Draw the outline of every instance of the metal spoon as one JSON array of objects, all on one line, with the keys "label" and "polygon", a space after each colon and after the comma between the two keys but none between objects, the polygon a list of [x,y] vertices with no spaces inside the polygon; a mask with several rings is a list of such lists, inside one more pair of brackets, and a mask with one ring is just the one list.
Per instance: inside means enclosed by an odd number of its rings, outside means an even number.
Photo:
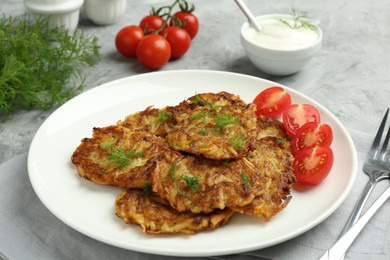
[{"label": "metal spoon", "polygon": [[236,3],[244,14],[248,19],[249,21],[255,29],[259,32],[262,30],[260,25],[258,25],[252,13],[251,12],[242,0],[235,0]]}]

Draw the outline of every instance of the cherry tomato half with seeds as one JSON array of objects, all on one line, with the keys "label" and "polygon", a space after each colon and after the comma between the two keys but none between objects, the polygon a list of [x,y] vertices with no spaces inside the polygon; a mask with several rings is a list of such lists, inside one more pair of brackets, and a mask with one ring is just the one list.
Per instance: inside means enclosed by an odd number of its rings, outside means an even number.
[{"label": "cherry tomato half with seeds", "polygon": [[286,129],[287,133],[291,136],[295,136],[299,128],[308,122],[316,122],[320,123],[320,115],[317,109],[313,106],[309,104],[292,104],[284,111],[283,116],[283,123]]},{"label": "cherry tomato half with seeds", "polygon": [[137,47],[139,43],[144,36],[144,32],[143,31],[139,26],[131,25],[132,26],[127,26],[121,29],[117,34],[115,40],[115,44],[118,51],[120,53],[125,56],[130,58],[134,58],[136,57],[136,53]]},{"label": "cherry tomato half with seeds", "polygon": [[170,22],[170,25],[176,24],[174,20],[176,19],[180,20],[183,25],[184,25],[183,28],[184,29],[188,32],[192,40],[193,39],[194,39],[198,32],[199,28],[199,22],[197,16],[195,15],[191,12],[179,11],[174,14]]},{"label": "cherry tomato half with seeds", "polygon": [[145,36],[138,45],[137,50],[137,58],[140,63],[147,68],[152,69],[158,69],[164,66],[169,60],[171,56],[171,48],[169,43],[163,36],[156,34],[153,34]]},{"label": "cherry tomato half with seeds", "polygon": [[334,157],[333,153],[330,147],[318,147],[314,148],[309,148],[299,151],[295,156],[293,163],[293,171],[296,177],[297,182],[304,184],[311,184],[309,185],[317,184],[324,180],[330,172],[333,165]]},{"label": "cherry tomato half with seeds", "polygon": [[170,26],[166,28],[162,31],[161,35],[165,37],[169,43],[170,44],[172,53],[171,54],[171,59],[177,59],[184,55],[188,50],[190,46],[191,42],[191,39],[188,33],[183,29],[179,27],[175,26]]},{"label": "cherry tomato half with seeds", "polygon": [[332,129],[329,125],[325,124],[321,124],[316,122],[309,122],[301,126],[292,140],[292,148],[293,154],[297,153],[301,150],[309,148],[314,148],[320,146],[325,146],[329,147],[333,140],[333,134]]},{"label": "cherry tomato half with seeds", "polygon": [[145,34],[150,34],[156,31],[161,29],[162,31],[162,27],[165,25],[165,21],[162,17],[155,15],[150,15],[143,17],[139,25],[143,30]]},{"label": "cherry tomato half with seeds", "polygon": [[287,92],[287,91],[282,88],[278,86],[274,86],[266,89],[261,92],[256,97],[253,102],[256,106],[256,115],[261,117],[261,115],[272,118],[276,118],[282,114],[291,104],[291,96]]}]

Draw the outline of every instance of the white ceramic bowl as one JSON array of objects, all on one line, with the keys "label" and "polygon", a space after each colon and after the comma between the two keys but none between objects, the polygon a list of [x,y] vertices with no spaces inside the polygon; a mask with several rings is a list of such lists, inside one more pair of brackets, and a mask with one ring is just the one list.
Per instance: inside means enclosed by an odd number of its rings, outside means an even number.
[{"label": "white ceramic bowl", "polygon": [[[323,36],[322,31],[316,24],[313,30],[314,34],[310,31],[311,41],[300,46],[279,46],[279,42],[273,45],[263,40],[265,38],[254,38],[255,29],[246,21],[241,28],[241,43],[249,59],[257,68],[266,73],[272,75],[283,76],[293,74],[301,70],[316,53],[321,49],[322,40]],[[288,19],[292,16],[283,14],[272,14],[268,15],[263,15],[255,18],[260,25],[271,19],[275,19],[289,30],[291,29],[286,25],[279,21],[279,19]],[[291,33],[294,36],[295,31]],[[283,35],[279,35],[283,39]],[[279,33],[275,32],[276,36]],[[313,35],[317,35],[314,38]]]},{"label": "white ceramic bowl", "polygon": [[127,2],[126,0],[85,0],[85,5],[84,7],[88,18],[96,24],[101,25],[107,25],[112,24],[117,22],[120,16],[124,14],[126,8]]},{"label": "white ceramic bowl", "polygon": [[79,21],[79,17],[80,9],[84,2],[84,0],[24,0],[24,4],[27,10],[33,14],[38,15],[49,16],[49,24],[52,26],[65,27],[68,31],[69,34],[73,34],[77,27]]}]

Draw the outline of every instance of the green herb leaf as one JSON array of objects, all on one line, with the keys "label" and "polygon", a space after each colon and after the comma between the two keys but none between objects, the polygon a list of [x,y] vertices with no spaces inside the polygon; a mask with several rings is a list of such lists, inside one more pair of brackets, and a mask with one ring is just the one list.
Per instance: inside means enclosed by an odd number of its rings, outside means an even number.
[{"label": "green herb leaf", "polygon": [[196,105],[203,106],[207,105],[207,102],[200,98],[200,97],[197,93],[194,97],[194,104]]},{"label": "green herb leaf", "polygon": [[152,194],[152,185],[148,183],[146,183],[143,188],[143,192],[145,196],[148,196]]},{"label": "green herb leaf", "polygon": [[172,118],[173,118],[173,114],[165,111],[164,110],[160,110],[158,116],[158,118],[161,123],[165,123],[168,120]]},{"label": "green herb leaf", "polygon": [[252,186],[251,182],[250,184],[250,179],[248,175],[246,173],[242,173],[240,174],[243,184],[244,188],[246,189],[250,189]]},{"label": "green herb leaf", "polygon": [[195,191],[199,190],[199,186],[198,179],[196,177],[192,176],[181,176],[182,179],[186,182],[187,186],[191,188],[194,192]]},{"label": "green herb leaf", "polygon": [[201,112],[196,113],[192,115],[191,114],[190,120],[199,119],[199,118],[203,118],[207,117],[207,113],[203,111]]},{"label": "green herb leaf", "polygon": [[7,116],[20,109],[48,109],[53,106],[62,104],[81,91],[83,87],[85,68],[95,66],[100,59],[99,47],[96,37],[86,37],[79,29],[71,36],[64,27],[50,27],[48,17],[35,18],[29,15],[13,17],[0,13],[0,115]]},{"label": "green herb leaf", "polygon": [[237,125],[240,121],[241,120],[237,117],[232,116],[234,115],[228,114],[220,114],[215,117],[215,122],[214,120],[215,126],[214,124],[214,129],[221,133],[223,132],[224,127],[226,127],[228,125]]},{"label": "green herb leaf", "polygon": [[177,173],[178,165],[177,163],[173,163],[170,167],[169,169],[169,173],[171,174],[174,181],[177,179]]},{"label": "green herb leaf", "polygon": [[279,21],[285,24],[289,27],[293,29],[306,28],[306,29],[315,30],[316,26],[311,22],[307,12],[301,11],[295,8],[293,8],[290,10],[290,14],[292,17],[292,21],[287,20],[282,18],[279,18]]},{"label": "green herb leaf", "polygon": [[132,149],[126,152],[124,149],[120,148],[115,148],[111,150],[111,153],[109,157],[110,162],[120,167],[120,169],[123,169],[130,165],[135,157],[138,157],[143,155],[143,153],[141,152],[137,152],[134,150],[132,150]]},{"label": "green herb leaf", "polygon": [[234,149],[239,150],[243,149],[245,146],[247,141],[244,134],[239,134],[241,135],[232,135],[234,136],[230,138],[229,143]]}]

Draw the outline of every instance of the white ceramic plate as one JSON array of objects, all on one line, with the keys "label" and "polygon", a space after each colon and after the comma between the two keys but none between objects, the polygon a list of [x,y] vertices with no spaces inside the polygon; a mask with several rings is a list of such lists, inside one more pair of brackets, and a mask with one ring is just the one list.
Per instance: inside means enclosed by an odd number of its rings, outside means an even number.
[{"label": "white ceramic plate", "polygon": [[125,78],[102,85],[77,96],[56,110],[42,125],[33,139],[29,153],[28,164],[29,176],[35,192],[47,208],[62,221],[79,232],[111,245],[132,250],[154,254],[184,256],[206,256],[236,253],[258,249],[277,244],[292,238],[310,229],[325,219],[339,207],[348,194],[355,179],[357,164],[357,158],[353,142],[344,127],[329,111],[313,100],[283,85],[291,95],[294,103],[307,103],[314,104],[320,112],[323,122],[332,126],[334,133],[333,149],[335,157],[334,165],[330,174],[321,184],[302,190],[292,190],[293,199],[286,209],[266,223],[256,218],[236,214],[227,225],[214,231],[200,233],[193,235],[154,236],[142,233],[138,226],[126,224],[114,215],[114,202],[116,195],[121,191],[117,188],[99,185],[79,177],[75,168],[70,161],[71,154],[80,143],[82,138],[91,136],[92,128],[106,126],[115,123],[129,114],[144,109],[148,106],[163,107],[167,105],[174,105],[196,93],[226,91],[237,94],[249,103],[260,91],[277,83],[250,76],[225,72],[209,71],[170,71],[150,73]]}]

